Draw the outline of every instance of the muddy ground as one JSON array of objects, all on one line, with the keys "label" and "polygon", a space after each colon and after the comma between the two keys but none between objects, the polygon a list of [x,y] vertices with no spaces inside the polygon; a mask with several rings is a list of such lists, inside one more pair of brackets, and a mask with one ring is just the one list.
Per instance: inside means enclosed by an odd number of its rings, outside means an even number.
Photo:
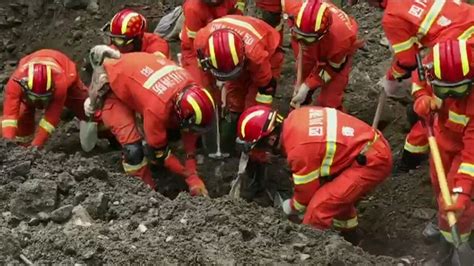
[{"label": "muddy ground", "polygon": [[[93,152],[86,154],[80,150],[76,121],[70,121],[58,130],[44,151],[35,152],[0,141],[0,262],[18,262],[21,254],[35,263],[84,263],[89,264],[112,263],[210,263],[223,264],[246,263],[293,263],[337,265],[394,265],[401,256],[412,256],[416,264],[433,256],[436,247],[423,244],[421,232],[426,222],[434,216],[435,208],[428,179],[426,166],[412,174],[393,176],[358,204],[361,227],[365,237],[359,248],[352,246],[331,232],[324,233],[287,222],[264,194],[255,202],[233,201],[225,197],[237,167],[237,158],[219,162],[206,159],[199,169],[207,184],[212,199],[202,198],[191,198],[185,193],[177,194],[186,188],[179,178],[172,176],[160,181],[160,193],[152,192],[138,181],[122,173],[119,151],[110,150],[104,140]],[[38,48],[54,48],[64,51],[80,63],[89,48],[102,40],[99,29],[118,10],[133,1],[101,1],[98,10],[73,10],[64,8],[58,1],[0,1],[0,83],[4,83],[20,57]],[[381,14],[362,4],[346,10],[359,21],[361,37],[367,40],[366,48],[357,54],[344,106],[352,114],[371,124],[377,102],[376,83],[381,76],[390,57],[390,51],[378,43],[381,36],[380,21]],[[404,103],[389,101],[383,118],[384,134],[391,144],[396,157],[402,146],[407,128]],[[150,19],[150,29],[154,28],[161,15],[171,9],[179,1],[151,1],[142,0],[133,2],[132,7],[144,13]],[[289,91],[294,78],[292,53],[288,52],[276,106],[286,113]],[[269,167],[270,186],[288,190],[288,170],[284,167]]]}]

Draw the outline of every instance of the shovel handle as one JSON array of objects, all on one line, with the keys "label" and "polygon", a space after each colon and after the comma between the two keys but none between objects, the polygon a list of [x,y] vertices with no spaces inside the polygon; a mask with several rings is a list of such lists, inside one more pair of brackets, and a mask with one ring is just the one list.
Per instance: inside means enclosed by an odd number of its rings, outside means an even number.
[{"label": "shovel handle", "polygon": [[[297,90],[303,82],[302,80],[303,56],[303,48],[301,42],[299,45],[298,43],[298,47],[297,66],[297,71],[296,86],[294,87],[293,96],[296,94]],[[289,104],[295,109],[296,109],[300,107],[300,104]]]},{"label": "shovel handle", "polygon": [[[432,117],[428,121],[422,120],[422,125],[426,128],[429,144],[431,155],[434,163],[442,197],[444,201],[447,205],[452,205],[453,203],[446,176],[442,161],[440,154],[438,145],[433,132],[432,123]],[[457,247],[460,243],[460,238],[456,226],[457,220],[456,216],[454,212],[447,212],[448,222],[453,231],[453,242]]]},{"label": "shovel handle", "polygon": [[378,100],[378,102],[372,125],[373,128],[377,128],[379,123],[380,119],[387,97],[387,95],[383,89],[380,92]]}]

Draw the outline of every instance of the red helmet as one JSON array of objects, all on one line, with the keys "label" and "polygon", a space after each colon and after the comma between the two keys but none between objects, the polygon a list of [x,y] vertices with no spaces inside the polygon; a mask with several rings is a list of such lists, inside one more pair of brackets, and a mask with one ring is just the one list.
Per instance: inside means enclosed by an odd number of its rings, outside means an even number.
[{"label": "red helmet", "polygon": [[214,116],[215,106],[214,101],[211,95],[207,90],[196,85],[190,85],[177,95],[177,99],[175,103],[175,108],[181,127],[190,129],[196,131],[200,131],[207,130],[211,124]]},{"label": "red helmet", "polygon": [[462,97],[469,94],[474,78],[474,49],[467,44],[465,40],[450,40],[436,44],[433,48],[432,51],[433,64],[427,70],[427,76],[433,88],[434,92],[439,98],[454,97]]},{"label": "red helmet", "polygon": [[238,137],[239,141],[247,143],[254,144],[263,138],[270,135],[275,128],[277,124],[283,122],[283,117],[269,107],[261,105],[257,105],[249,108],[242,113],[239,119],[238,124]]},{"label": "red helmet", "polygon": [[376,7],[378,7],[384,9],[386,8],[387,2],[389,0],[368,0],[369,5]]},{"label": "red helmet", "polygon": [[20,80],[14,80],[19,83],[24,93],[27,102],[40,108],[45,107],[50,101],[52,97],[53,91],[53,80],[51,67],[47,65],[39,63],[30,63],[27,68],[27,76]]},{"label": "red helmet", "polygon": [[332,23],[332,14],[329,8],[329,5],[321,0],[310,0],[303,3],[300,9],[296,18],[295,25],[292,30],[296,39],[304,41],[310,43],[314,42],[322,38],[329,29]]},{"label": "red helmet", "polygon": [[221,30],[214,31],[209,38],[205,50],[204,68],[208,69],[217,79],[223,81],[237,78],[242,70],[245,58],[244,43],[241,37],[234,31],[227,29],[219,29]]},{"label": "red helmet", "polygon": [[122,47],[130,44],[136,41],[141,40],[147,28],[147,24],[146,20],[144,16],[130,9],[124,9],[115,15],[110,22],[109,34],[111,39],[111,42],[118,47]]}]

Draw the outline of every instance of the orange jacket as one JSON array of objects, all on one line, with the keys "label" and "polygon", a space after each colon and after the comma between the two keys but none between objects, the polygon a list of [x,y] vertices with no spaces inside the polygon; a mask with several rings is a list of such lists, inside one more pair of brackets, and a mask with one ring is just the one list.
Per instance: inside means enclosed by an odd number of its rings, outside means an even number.
[{"label": "orange jacket", "polygon": [[177,93],[190,84],[195,83],[188,73],[182,68],[178,66],[172,61],[163,57],[162,55],[140,52],[123,54],[119,60],[108,60],[103,63],[109,79],[110,87],[115,96],[123,102],[132,110],[146,117],[149,114],[153,115],[156,120],[162,120],[162,123],[158,123],[161,127],[154,130],[161,133],[151,136],[159,147],[165,146],[167,143],[166,129],[177,127],[174,113],[173,100]]},{"label": "orange jacket", "polygon": [[[463,193],[471,194],[474,184],[474,148],[474,112],[474,93],[472,92],[464,98],[460,99],[449,98],[442,100],[441,107],[437,112],[437,120],[435,124],[436,136],[441,152],[445,151],[453,154],[460,153],[462,161],[454,178],[454,187],[463,187]],[[412,93],[415,99],[425,95],[434,96],[432,89],[426,82],[420,82],[418,72],[414,70],[412,79],[413,83],[412,88]],[[424,63],[432,63],[432,58],[430,56],[424,59]],[[445,169],[447,173],[454,170]]]},{"label": "orange jacket", "polygon": [[256,0],[256,6],[263,10],[274,13],[281,13],[282,11],[282,1],[280,0]]},{"label": "orange jacket", "polygon": [[39,126],[31,145],[34,146],[43,146],[60,121],[60,117],[64,107],[68,94],[68,90],[73,89],[78,80],[78,75],[75,63],[64,54],[58,51],[45,49],[34,52],[21,59],[17,68],[12,75],[6,86],[3,111],[2,130],[3,137],[7,139],[14,139],[17,134],[18,123],[21,102],[26,103],[23,99],[23,92],[21,87],[13,79],[21,79],[28,76],[28,65],[32,63],[42,63],[51,66],[53,77],[53,98],[49,105],[45,108],[44,115],[40,121]]},{"label": "orange jacket", "polygon": [[272,78],[272,68],[270,59],[276,52],[280,42],[280,35],[276,30],[266,23],[261,20],[247,16],[229,15],[213,21],[204,28],[199,31],[196,37],[195,44],[195,49],[204,49],[207,43],[209,37],[215,30],[223,28],[231,29],[237,32],[245,42],[245,51],[246,63],[245,70],[252,74],[252,86],[257,87],[262,87],[268,85]]},{"label": "orange jacket", "polygon": [[[311,89],[315,89],[330,81],[332,76],[337,75],[337,71],[341,69],[348,59],[348,57],[353,55],[360,46],[360,44],[357,39],[358,26],[356,21],[334,5],[329,2],[330,10],[332,14],[332,24],[325,37],[316,43],[310,46],[304,48],[304,61],[310,61],[314,64],[306,64],[302,67],[312,69],[309,75],[305,77],[305,82]],[[302,4],[302,1],[285,0],[284,12],[291,16],[296,17]]]},{"label": "orange jacket", "polygon": [[[164,55],[168,58],[170,58],[170,54],[169,45],[166,40],[163,39],[159,36],[153,33],[151,33],[145,32],[143,37],[142,40],[141,52],[151,53],[155,53],[158,52]],[[112,44],[113,45],[109,45],[115,49],[118,49]]]},{"label": "orange jacket", "polygon": [[292,111],[284,121],[281,135],[283,151],[287,156],[287,160],[293,174],[294,192],[292,200],[292,207],[299,211],[303,211],[310,201],[313,195],[320,186],[320,177],[335,176],[351,165],[367,144],[379,137],[379,133],[362,121],[356,118],[335,109],[316,107],[303,107]]},{"label": "orange jacket", "polygon": [[435,44],[444,40],[456,38],[463,39],[467,39],[474,34],[474,6],[468,4],[455,1],[427,0],[408,0],[404,1],[394,0],[388,0],[382,21],[382,25],[386,35],[394,51],[395,56],[391,67],[387,73],[387,77],[393,77],[397,79],[402,79],[410,76],[412,70],[416,68],[416,54],[419,50],[419,45],[430,48]]},{"label": "orange jacket", "polygon": [[206,4],[201,0],[186,0],[183,5],[184,21],[180,36],[182,49],[190,50],[194,52],[193,41],[198,31],[209,23],[215,19],[231,14],[235,14],[242,15],[245,8],[245,0],[224,0],[222,4],[214,7]]}]

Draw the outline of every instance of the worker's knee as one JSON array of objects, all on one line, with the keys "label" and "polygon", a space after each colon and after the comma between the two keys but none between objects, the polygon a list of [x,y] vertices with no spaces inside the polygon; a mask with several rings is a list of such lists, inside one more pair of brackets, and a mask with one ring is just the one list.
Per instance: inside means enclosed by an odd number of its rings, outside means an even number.
[{"label": "worker's knee", "polygon": [[124,160],[127,164],[132,165],[137,165],[139,164],[143,161],[144,157],[144,152],[143,147],[141,141],[140,141],[133,143],[129,144],[125,144],[123,147]]}]

